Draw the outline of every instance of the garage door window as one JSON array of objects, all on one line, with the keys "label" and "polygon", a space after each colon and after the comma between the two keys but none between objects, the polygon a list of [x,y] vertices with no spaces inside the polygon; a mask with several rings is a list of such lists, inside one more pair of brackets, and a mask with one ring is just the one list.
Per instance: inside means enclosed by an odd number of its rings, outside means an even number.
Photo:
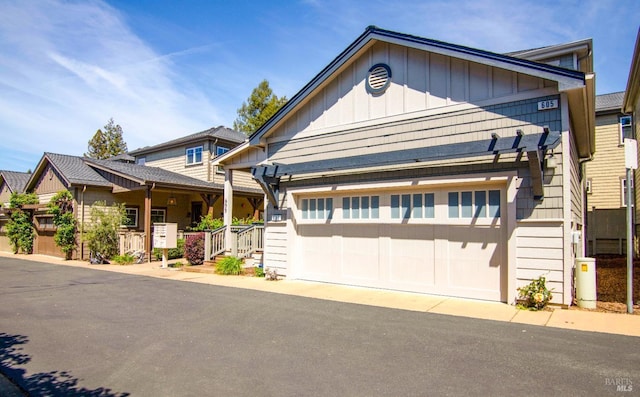
[{"label": "garage door window", "polygon": [[496,218],[500,217],[500,190],[492,190],[488,191],[478,191],[448,192],[448,206],[449,218]]},{"label": "garage door window", "polygon": [[434,193],[421,194],[415,194],[391,195],[391,215],[392,219],[407,219],[411,218],[413,219],[434,218],[435,214],[434,205]]},{"label": "garage door window", "polygon": [[343,206],[343,219],[379,219],[379,196],[358,196],[356,197],[344,197],[342,202]]},{"label": "garage door window", "polygon": [[315,219],[326,220],[332,218],[333,202],[333,198],[315,198],[311,199],[302,199],[301,205],[302,213],[302,219]]}]

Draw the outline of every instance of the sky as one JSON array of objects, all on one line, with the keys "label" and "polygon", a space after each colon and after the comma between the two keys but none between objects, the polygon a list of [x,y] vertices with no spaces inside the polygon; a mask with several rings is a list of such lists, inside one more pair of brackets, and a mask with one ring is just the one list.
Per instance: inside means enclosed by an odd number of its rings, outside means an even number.
[{"label": "sky", "polygon": [[208,0],[0,0],[0,170],[26,171],[35,169],[44,152],[83,155],[93,134],[111,119],[122,127],[129,150],[156,144],[221,125],[231,127],[240,107],[260,81],[266,79],[277,96],[291,97],[371,25],[399,32],[500,53],[569,42],[589,38],[593,39],[597,95],[625,90],[640,17],[640,1],[634,0],[459,0],[351,0],[248,1]]}]

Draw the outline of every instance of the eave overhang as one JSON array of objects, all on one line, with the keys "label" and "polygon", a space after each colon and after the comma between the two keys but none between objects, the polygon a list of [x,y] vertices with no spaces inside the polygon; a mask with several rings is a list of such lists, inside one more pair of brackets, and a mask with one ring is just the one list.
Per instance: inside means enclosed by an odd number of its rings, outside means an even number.
[{"label": "eave overhang", "polygon": [[583,88],[586,84],[585,74],[581,72],[540,63],[528,60],[490,52],[386,30],[371,26],[295,95],[275,114],[253,134],[248,138],[251,146],[266,146],[266,137],[283,122],[287,115],[304,104],[312,93],[325,85],[330,77],[349,65],[351,60],[357,58],[358,54],[364,52],[376,42],[380,41],[427,51],[496,67],[549,80],[556,81],[560,92]]}]

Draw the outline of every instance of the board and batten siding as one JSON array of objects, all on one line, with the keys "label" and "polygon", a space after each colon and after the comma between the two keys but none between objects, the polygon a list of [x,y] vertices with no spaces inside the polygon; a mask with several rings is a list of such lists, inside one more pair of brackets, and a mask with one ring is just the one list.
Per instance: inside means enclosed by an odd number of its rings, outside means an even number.
[{"label": "board and batten siding", "polygon": [[7,203],[10,201],[11,195],[11,191],[7,185],[6,182],[2,182],[4,183],[0,186],[0,204]]},{"label": "board and batten siding", "polygon": [[47,204],[57,192],[68,189],[62,181],[60,176],[56,170],[49,164],[48,164],[36,182],[33,192],[38,195],[40,204]]},{"label": "board and batten siding", "polygon": [[522,287],[541,276],[546,278],[548,288],[552,290],[553,298],[552,303],[566,303],[564,295],[564,248],[563,223],[559,221],[517,221],[516,234],[516,287]]},{"label": "board and batten siding", "polygon": [[[480,104],[484,101],[512,96],[541,89],[555,87],[555,83],[505,70],[454,58],[386,43],[376,43],[363,55],[343,69],[294,113],[290,118],[271,135],[272,142],[287,139],[302,132],[317,131],[362,122],[466,103]],[[392,71],[392,83],[383,95],[370,95],[364,87],[368,68],[379,62],[387,63]]]}]

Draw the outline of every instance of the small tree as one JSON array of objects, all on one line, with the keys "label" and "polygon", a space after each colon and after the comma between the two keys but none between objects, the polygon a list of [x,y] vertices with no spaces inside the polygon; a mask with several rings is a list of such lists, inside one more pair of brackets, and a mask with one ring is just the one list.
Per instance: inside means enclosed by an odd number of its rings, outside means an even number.
[{"label": "small tree", "polygon": [[114,123],[112,117],[102,129],[98,129],[92,138],[88,141],[88,150],[84,155],[88,157],[99,159],[104,159],[127,152],[127,145],[123,138],[123,132],[121,126]]},{"label": "small tree", "polygon": [[30,254],[33,250],[33,243],[35,236],[35,230],[32,221],[31,213],[22,209],[22,205],[33,204],[37,204],[39,201],[37,196],[32,193],[13,193],[10,198],[9,207],[12,210],[10,219],[7,225],[7,236],[13,249],[13,253],[18,253],[20,249],[24,253]]},{"label": "small tree", "polygon": [[118,230],[123,223],[126,217],[124,204],[119,204],[115,203],[110,207],[103,201],[97,201],[91,206],[90,213],[90,223],[83,236],[83,241],[87,242],[90,252],[94,254],[99,253],[107,259],[112,257],[118,253],[118,248],[119,244],[118,237]]},{"label": "small tree", "polygon": [[271,89],[267,80],[263,80],[252,92],[247,101],[243,103],[241,107],[237,110],[238,118],[234,121],[233,128],[238,131],[242,131],[249,136],[259,128],[281,108],[287,101],[286,97],[277,97]]},{"label": "small tree", "polygon": [[48,205],[49,209],[49,213],[53,214],[53,222],[57,229],[53,239],[65,254],[67,259],[70,259],[72,253],[76,246],[76,240],[77,222],[73,213],[73,198],[71,194],[68,190],[62,190],[53,197]]}]

